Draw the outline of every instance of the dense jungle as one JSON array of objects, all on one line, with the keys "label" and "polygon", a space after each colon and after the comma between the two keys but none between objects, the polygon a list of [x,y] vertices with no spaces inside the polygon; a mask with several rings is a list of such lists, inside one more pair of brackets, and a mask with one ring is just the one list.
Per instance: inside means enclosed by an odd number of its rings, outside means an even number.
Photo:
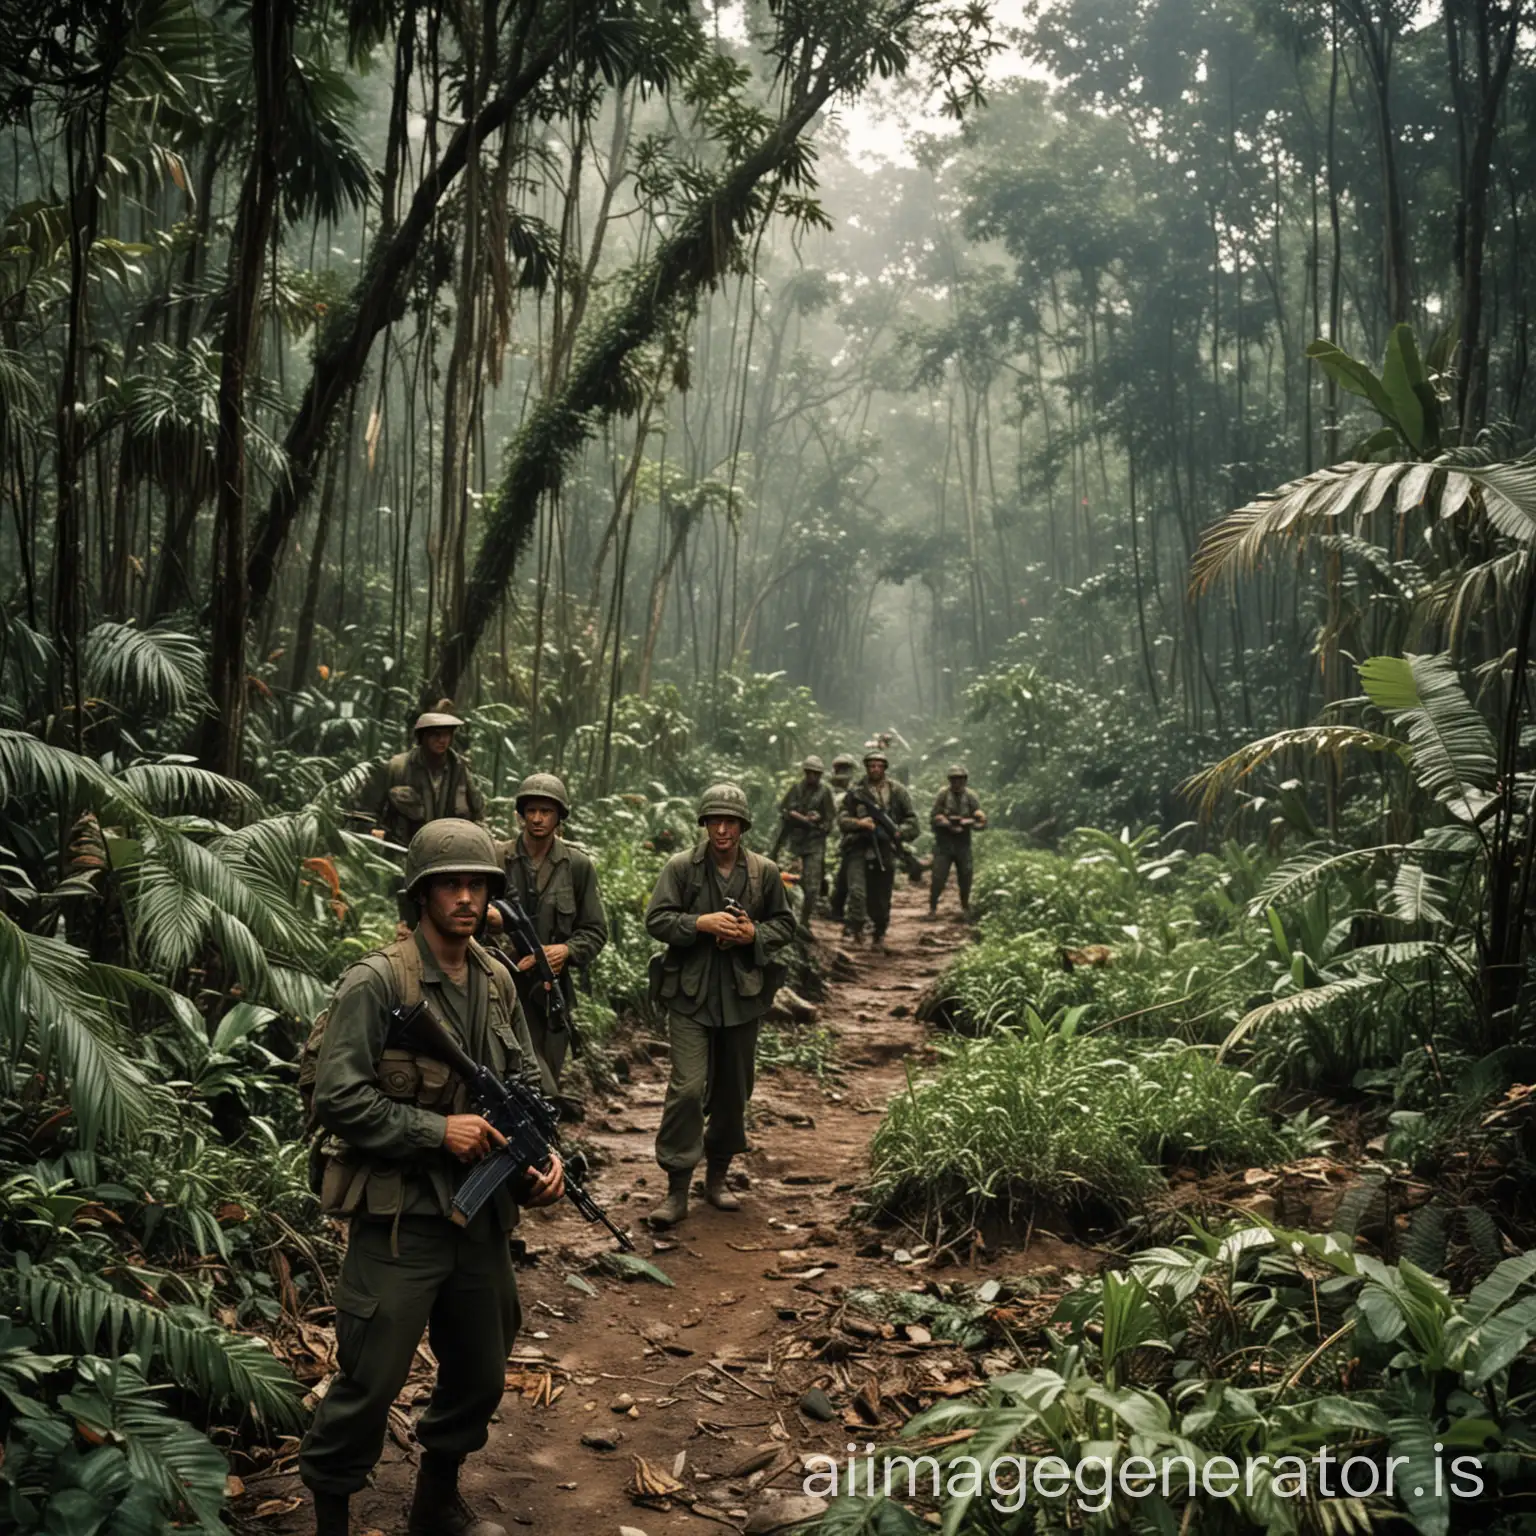
[{"label": "dense jungle", "polygon": [[[0,0],[0,1529],[54,1536],[378,1532],[816,1530],[824,1535],[1536,1531],[1536,376],[1536,69],[1532,0]],[[370,1475],[336,1516],[303,1457],[383,1333],[351,1270],[366,1221],[321,1208],[328,1060],[340,995],[381,950],[428,956],[416,829],[483,824],[508,882],[543,804],[605,930],[554,984],[581,1029],[554,1092],[562,1154],[630,1248],[565,1202],[525,1209],[512,1245],[521,1328],[475,1356],[505,1387],[458,1495],[422,1512],[456,1345],[439,1311],[395,1393]],[[688,858],[723,890],[739,863],[720,822],[745,831],[744,937],[714,908],[718,947],[784,935],[746,1069],[746,1150],[711,1172],[685,1221],[646,1215],[692,1176],[662,1160],[686,1063],[655,910]],[[790,814],[821,781],[837,787],[818,825]],[[858,786],[902,822],[888,838]],[[730,1072],[710,1055],[709,1114]]]}]

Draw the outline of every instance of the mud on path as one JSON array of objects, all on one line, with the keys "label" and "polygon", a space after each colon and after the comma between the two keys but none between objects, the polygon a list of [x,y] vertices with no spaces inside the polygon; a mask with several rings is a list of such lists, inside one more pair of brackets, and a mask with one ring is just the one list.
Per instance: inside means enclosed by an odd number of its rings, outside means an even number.
[{"label": "mud on path", "polygon": [[[897,887],[887,955],[849,949],[853,966],[837,965],[817,1021],[836,1037],[838,1075],[824,1084],[798,1069],[760,1072],[752,1107],[751,1150],[735,1164],[750,1179],[739,1214],[708,1207],[697,1182],[687,1221],[653,1238],[642,1216],[666,1191],[652,1151],[667,1076],[664,1045],[638,1049],[622,1099],[589,1099],[581,1139],[601,1146],[610,1158],[593,1183],[598,1197],[673,1285],[610,1277],[590,1264],[614,1243],[570,1208],[524,1213],[522,1233],[535,1259],[517,1270],[525,1322],[507,1371],[508,1390],[485,1450],[466,1464],[464,1486],[477,1510],[509,1528],[616,1535],[621,1524],[648,1534],[744,1526],[765,1504],[802,1490],[802,1458],[890,1434],[902,1419],[866,1390],[862,1410],[854,1406],[860,1379],[856,1363],[822,1359],[807,1337],[848,1287],[915,1289],[930,1279],[979,1281],[994,1275],[1097,1268],[1097,1255],[1035,1231],[1027,1250],[931,1255],[917,1233],[867,1227],[849,1219],[881,1111],[905,1083],[904,1066],[932,1062],[925,1028],[913,1017],[920,994],[971,934],[954,914],[952,887],[936,924],[921,921],[927,894],[902,883]],[[430,1394],[430,1358],[424,1349],[402,1398],[372,1487],[353,1499],[354,1533],[403,1531],[416,1463],[409,1425]],[[266,1472],[249,1475],[240,1514],[262,1513],[260,1528],[292,1536],[312,1530],[312,1512],[288,1454]],[[967,1374],[962,1351],[918,1337],[910,1368],[935,1389]],[[661,1508],[631,1498],[639,1457],[660,1485],[681,1484]],[[812,1386],[822,1386],[836,1412],[829,1423],[802,1412],[800,1398]],[[840,940],[835,924],[816,922],[827,966]],[[568,1282],[577,1275],[596,1295]]]}]

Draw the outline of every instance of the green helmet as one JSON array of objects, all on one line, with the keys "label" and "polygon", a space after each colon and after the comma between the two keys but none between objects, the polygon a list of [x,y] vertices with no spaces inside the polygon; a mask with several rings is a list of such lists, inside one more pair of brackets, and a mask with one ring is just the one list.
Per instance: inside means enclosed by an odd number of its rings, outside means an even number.
[{"label": "green helmet", "polygon": [[951,779],[957,778],[968,779],[968,772],[965,766],[960,764],[952,764],[947,771],[947,777]]},{"label": "green helmet", "polygon": [[837,755],[833,760],[832,767],[834,773],[841,771],[851,771],[856,765],[856,759],[850,754],[845,752]]},{"label": "green helmet", "polygon": [[714,785],[705,791],[699,804],[697,820],[701,826],[711,817],[727,816],[737,818],[747,830],[752,824],[750,810],[745,794],[737,785],[723,782]]},{"label": "green helmet", "polygon": [[873,761],[878,761],[889,767],[889,759],[885,749],[876,746],[872,746],[864,752],[863,761],[866,766]]},{"label": "green helmet", "polygon": [[407,851],[405,867],[405,886],[408,894],[414,896],[422,882],[438,874],[485,875],[490,883],[492,896],[499,896],[505,888],[505,870],[495,842],[488,831],[478,824],[461,818],[443,818],[426,823],[413,837]]},{"label": "green helmet", "polygon": [[821,773],[825,771],[823,762],[819,756],[812,754],[804,759],[801,766],[803,771]]},{"label": "green helmet", "polygon": [[561,821],[570,815],[569,797],[563,781],[557,776],[547,773],[536,773],[526,777],[519,788],[515,803],[517,811],[521,815],[526,799],[541,798],[553,801],[559,809]]},{"label": "green helmet", "polygon": [[413,728],[414,732],[418,734],[427,730],[446,728],[456,729],[463,726],[465,722],[458,717],[445,711],[438,710],[424,713],[418,717]]}]

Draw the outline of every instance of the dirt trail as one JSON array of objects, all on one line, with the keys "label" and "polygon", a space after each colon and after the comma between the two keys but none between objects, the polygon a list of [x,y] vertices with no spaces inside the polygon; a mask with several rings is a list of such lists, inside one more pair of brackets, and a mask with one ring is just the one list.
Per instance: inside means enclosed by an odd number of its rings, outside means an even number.
[{"label": "dirt trail", "polygon": [[[869,1143],[888,1098],[904,1086],[904,1063],[931,1060],[924,1027],[913,1017],[918,996],[971,934],[953,915],[952,890],[938,924],[922,922],[925,893],[902,884],[896,893],[888,956],[856,949],[852,978],[831,983],[818,1020],[837,1036],[840,1079],[824,1085],[799,1070],[761,1073],[753,1103],[752,1151],[737,1162],[751,1180],[740,1214],[716,1212],[696,1193],[687,1221],[672,1233],[651,1237],[641,1218],[666,1188],[652,1154],[667,1070],[664,1055],[634,1066],[622,1100],[590,1102],[582,1135],[610,1155],[595,1184],[598,1196],[674,1286],[586,1273],[587,1260],[613,1245],[600,1227],[588,1228],[569,1207],[525,1214],[523,1233],[537,1261],[518,1270],[525,1323],[509,1368],[507,1393],[486,1450],[465,1468],[473,1503],[508,1527],[615,1534],[622,1523],[649,1533],[744,1525],[770,1488],[800,1492],[799,1457],[822,1451],[845,1454],[848,1383],[808,1356],[795,1330],[847,1286],[911,1289],[930,1277],[971,1280],[1048,1268],[1094,1268],[1093,1255],[1037,1233],[1026,1252],[980,1254],[935,1272],[924,1268],[918,1234],[867,1229],[848,1219],[855,1188],[867,1172]],[[373,1487],[354,1500],[354,1532],[403,1530],[415,1461],[406,1448],[408,1415],[427,1399],[426,1359],[408,1388]],[[244,1513],[269,1500],[264,1529],[296,1534],[311,1529],[309,1503],[283,1510],[303,1490],[288,1470],[251,1478]],[[670,1510],[636,1506],[626,1489],[639,1456],[658,1473],[671,1474],[685,1452],[678,1477],[694,1507],[672,1500]],[[817,1423],[798,1409],[800,1395],[819,1380],[839,1408],[837,1421]],[[839,931],[816,924],[829,961]],[[566,1278],[583,1274],[598,1295],[586,1295]]]}]

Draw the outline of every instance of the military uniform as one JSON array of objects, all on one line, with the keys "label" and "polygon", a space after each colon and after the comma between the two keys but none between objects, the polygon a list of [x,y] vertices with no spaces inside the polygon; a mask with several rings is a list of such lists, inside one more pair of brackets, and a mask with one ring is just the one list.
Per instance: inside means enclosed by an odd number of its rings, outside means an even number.
[{"label": "military uniform", "polygon": [[[667,1012],[672,1067],[656,1145],[657,1162],[669,1174],[669,1189],[681,1191],[683,1210],[691,1171],[705,1158],[713,1181],[721,1190],[731,1157],[746,1149],[745,1110],[754,1088],[756,1046],[761,1018],[771,1004],[780,954],[794,939],[795,923],[776,864],[742,847],[729,877],[721,878],[706,839],[692,850],[673,855],[661,872],[646,913],[646,931],[669,946],[659,960],[659,999]],[[740,902],[755,925],[752,944],[720,947],[713,936],[697,931],[699,915],[725,911],[728,896]],[[725,813],[751,825],[745,797],[732,785],[733,799]],[[699,822],[719,799],[719,786],[705,796]]]},{"label": "military uniform", "polygon": [[[844,861],[849,871],[845,929],[851,937],[860,938],[866,915],[871,923],[876,944],[882,942],[889,923],[896,869],[901,860],[901,849],[878,845],[877,834],[860,829],[856,823],[869,815],[850,791],[843,799],[840,822],[845,834]],[[895,822],[903,842],[916,838],[919,828],[911,799],[906,787],[887,777],[876,787],[865,775],[854,788],[872,796]]]},{"label": "military uniform", "polygon": [[[833,882],[828,908],[829,917],[840,923],[844,920],[847,896],[849,860],[846,854],[853,840],[844,833],[839,840],[838,866]],[[838,804],[852,781],[856,763],[850,755],[842,754],[834,758],[830,786],[834,793],[834,801]]]},{"label": "military uniform", "polygon": [[406,846],[426,822],[446,818],[463,818],[483,825],[485,821],[484,799],[471,774],[468,759],[450,747],[439,772],[433,773],[426,753],[418,746],[390,758],[376,778],[367,806],[390,841]]},{"label": "military uniform", "polygon": [[[540,945],[565,944],[570,952],[559,982],[568,1015],[575,1010],[574,967],[590,965],[607,943],[608,931],[593,862],[589,854],[556,836],[542,862],[534,863],[522,836],[504,845],[508,887],[532,919]],[[569,1032],[549,1029],[547,997],[543,984],[531,970],[518,974],[517,987],[535,1049],[558,1086],[569,1046]]]},{"label": "military uniform", "polygon": [[[785,821],[785,842],[790,853],[801,860],[801,887],[804,894],[803,924],[808,928],[821,895],[827,842],[836,817],[836,807],[832,790],[818,779],[814,787],[803,778],[789,788],[780,801],[779,810]],[[817,816],[815,826],[788,818],[791,811]],[[820,759],[809,758],[803,766],[806,771],[821,772]]]},{"label": "military uniform", "polygon": [[[431,1400],[415,1430],[436,1478],[425,1487],[429,1518],[413,1506],[412,1529],[468,1532],[500,1529],[475,1520],[457,1497],[457,1464],[486,1443],[489,1422],[501,1399],[505,1364],[521,1320],[508,1239],[519,1212],[505,1184],[466,1227],[451,1220],[452,1194],[474,1166],[451,1155],[444,1143],[448,1115],[469,1113],[465,1083],[443,1062],[386,1045],[390,1007],[423,999],[477,1062],[537,1087],[540,1081],[531,1039],[507,970],[476,943],[468,946],[466,980],[461,986],[443,972],[419,931],[356,963],[342,977],[324,1024],[314,1076],[313,1112],[326,1133],[321,1198],[324,1213],[349,1221],[346,1254],[335,1293],[337,1370],[299,1451],[301,1478],[315,1493],[321,1530],[345,1531],[345,1497],[363,1487],[382,1450],[390,1407],[403,1386],[425,1329],[439,1366]],[[472,870],[500,879],[493,839],[476,828],[486,863]]]},{"label": "military uniform", "polygon": [[948,820],[975,819],[980,813],[979,797],[968,786],[954,787],[956,781],[964,781],[964,773],[951,770],[950,784],[935,800],[930,817],[935,839],[935,847],[930,886],[930,913],[936,909],[952,866],[956,873],[960,904],[963,912],[968,910],[973,876],[972,827],[957,828],[947,825]]}]

